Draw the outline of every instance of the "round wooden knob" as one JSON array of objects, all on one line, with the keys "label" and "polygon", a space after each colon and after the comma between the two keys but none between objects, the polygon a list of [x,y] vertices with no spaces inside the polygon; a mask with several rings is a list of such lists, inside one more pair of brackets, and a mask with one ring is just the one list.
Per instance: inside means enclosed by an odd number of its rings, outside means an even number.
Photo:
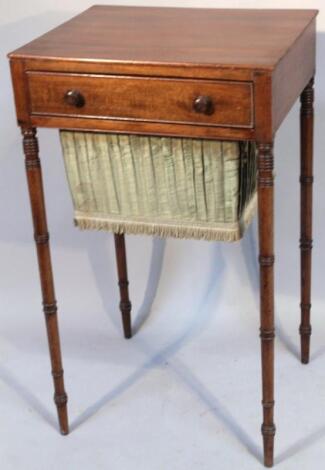
[{"label": "round wooden knob", "polygon": [[81,92],[77,90],[69,90],[65,93],[64,100],[65,102],[70,105],[79,108],[83,107],[85,104],[85,99]]},{"label": "round wooden knob", "polygon": [[195,112],[207,115],[210,115],[214,113],[214,104],[212,98],[208,96],[199,96],[194,100],[193,104],[193,108]]}]

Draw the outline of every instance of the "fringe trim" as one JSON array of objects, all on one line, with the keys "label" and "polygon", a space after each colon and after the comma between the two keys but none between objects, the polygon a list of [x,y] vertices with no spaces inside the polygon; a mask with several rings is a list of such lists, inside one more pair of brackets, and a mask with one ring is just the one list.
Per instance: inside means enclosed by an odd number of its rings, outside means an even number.
[{"label": "fringe trim", "polygon": [[239,221],[235,223],[221,223],[213,225],[211,224],[198,223],[191,225],[187,222],[151,222],[144,220],[128,219],[99,216],[93,216],[77,211],[75,213],[74,221],[75,225],[82,230],[102,230],[120,234],[134,234],[158,236],[162,238],[171,237],[185,239],[198,239],[212,241],[217,241],[234,242],[240,240],[255,215],[257,206],[257,194],[255,193],[245,208]]}]

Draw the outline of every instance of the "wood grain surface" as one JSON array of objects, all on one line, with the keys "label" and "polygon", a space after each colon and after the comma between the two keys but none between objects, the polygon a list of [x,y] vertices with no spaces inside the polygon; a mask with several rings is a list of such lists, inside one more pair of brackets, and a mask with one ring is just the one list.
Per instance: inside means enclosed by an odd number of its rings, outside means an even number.
[{"label": "wood grain surface", "polygon": [[317,14],[316,10],[266,10],[161,8],[106,6],[94,6],[60,26],[12,53],[10,57],[45,57],[107,61],[142,62],[187,63],[242,66],[256,68],[273,68],[289,49]]}]

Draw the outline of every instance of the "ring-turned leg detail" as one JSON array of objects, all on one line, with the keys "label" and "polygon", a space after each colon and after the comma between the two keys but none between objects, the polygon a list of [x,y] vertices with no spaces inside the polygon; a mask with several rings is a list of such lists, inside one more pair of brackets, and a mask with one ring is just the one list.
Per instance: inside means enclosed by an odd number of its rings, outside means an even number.
[{"label": "ring-turned leg detail", "polygon": [[57,409],[61,434],[69,434],[67,410],[67,397],[64,387],[63,373],[60,344],[57,316],[57,311],[51,262],[49,242],[49,235],[47,227],[46,214],[41,170],[41,166],[38,154],[38,142],[36,136],[36,129],[32,128],[22,128],[23,140],[23,145],[28,185],[34,229],[34,238],[36,244],[39,268],[43,302],[43,310],[45,316],[53,378],[55,392],[54,399]]},{"label": "ring-turned leg detail", "polygon": [[257,143],[258,159],[258,208],[259,230],[259,249],[260,253],[259,257],[260,271],[260,308],[261,326],[260,330],[262,362],[262,370],[263,418],[262,431],[264,447],[264,463],[268,468],[273,466],[274,443],[275,427],[273,419],[274,413],[274,339],[275,335],[274,324],[274,265],[273,242],[273,220],[274,216],[273,201],[273,143]]},{"label": "ring-turned leg detail", "polygon": [[123,328],[124,332],[124,336],[128,339],[132,337],[131,320],[131,303],[129,299],[128,285],[129,285],[127,270],[126,252],[125,243],[125,239],[124,234],[114,234],[115,245],[117,266],[118,276],[118,282],[120,293],[120,309],[122,316]]},{"label": "ring-turned leg detail", "polygon": [[300,205],[301,209],[300,218],[301,216],[300,237],[301,265],[301,322],[299,330],[301,338],[301,361],[306,364],[309,363],[311,327],[310,321],[311,299],[311,274],[312,252],[312,198],[313,176],[313,136],[314,114],[313,106],[314,98],[313,78],[304,90],[301,95],[300,129],[301,141],[301,165],[300,176],[301,198]]}]

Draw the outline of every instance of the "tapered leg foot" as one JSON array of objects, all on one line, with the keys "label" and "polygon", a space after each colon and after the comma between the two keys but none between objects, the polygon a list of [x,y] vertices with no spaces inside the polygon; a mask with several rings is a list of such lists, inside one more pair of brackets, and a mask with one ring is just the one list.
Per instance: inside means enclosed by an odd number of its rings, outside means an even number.
[{"label": "tapered leg foot", "polygon": [[61,395],[54,394],[54,401],[56,405],[57,409],[59,423],[60,427],[60,431],[62,435],[66,435],[69,434],[68,414],[67,413],[67,396],[65,393]]},{"label": "tapered leg foot", "polygon": [[121,301],[120,304],[120,309],[122,316],[123,330],[125,339],[129,339],[132,337],[131,318],[131,308],[132,310],[131,302],[125,302]]},{"label": "tapered leg foot", "polygon": [[264,463],[265,467],[273,467],[274,461],[274,438],[276,430],[274,425],[270,426],[262,425],[263,444],[264,452]]},{"label": "tapered leg foot", "polygon": [[301,166],[300,173],[300,185],[301,191],[300,203],[301,207],[300,212],[301,221],[300,232],[301,274],[301,322],[299,330],[301,338],[301,362],[305,364],[309,363],[311,327],[310,321],[311,301],[311,276],[312,254],[312,206],[313,170],[313,143],[314,111],[313,107],[314,99],[314,80],[312,79],[301,94],[300,127],[301,142],[300,147],[301,156],[300,161]]},{"label": "tapered leg foot", "polygon": [[299,329],[300,334],[301,338],[301,360],[302,364],[308,364],[310,359],[310,344],[311,330],[311,326],[305,326],[301,325]]},{"label": "tapered leg foot", "polygon": [[114,234],[115,245],[117,266],[118,276],[118,282],[120,293],[120,309],[122,316],[122,320],[124,333],[124,337],[128,339],[132,337],[131,319],[131,310],[132,306],[129,297],[128,287],[129,283],[128,281],[127,266],[126,256],[125,239],[124,234]]},{"label": "tapered leg foot", "polygon": [[258,157],[258,198],[259,240],[260,288],[260,312],[261,326],[260,330],[262,366],[263,423],[261,428],[263,437],[264,449],[264,463],[267,468],[273,466],[273,461],[275,426],[273,421],[274,403],[274,339],[275,335],[274,322],[274,265],[273,240],[273,143],[257,143]]}]

